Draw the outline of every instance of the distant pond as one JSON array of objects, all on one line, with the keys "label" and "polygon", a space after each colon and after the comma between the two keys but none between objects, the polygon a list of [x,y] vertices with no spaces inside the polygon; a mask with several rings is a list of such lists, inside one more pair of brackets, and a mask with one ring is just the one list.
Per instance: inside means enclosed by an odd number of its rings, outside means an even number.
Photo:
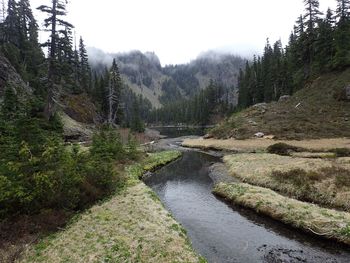
[{"label": "distant pond", "polygon": [[175,138],[185,136],[192,136],[190,135],[198,136],[202,136],[206,134],[207,129],[211,128],[208,126],[194,126],[188,127],[182,126],[184,127],[166,126],[162,126],[164,127],[152,127],[152,129],[159,131],[161,135],[163,135],[167,137],[168,138]]}]

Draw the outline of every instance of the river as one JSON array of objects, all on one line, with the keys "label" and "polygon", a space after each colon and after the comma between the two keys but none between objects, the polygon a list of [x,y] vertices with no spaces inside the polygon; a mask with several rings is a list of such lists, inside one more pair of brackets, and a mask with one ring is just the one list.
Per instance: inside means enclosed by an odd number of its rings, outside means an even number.
[{"label": "river", "polygon": [[333,262],[350,262],[350,250],[344,246],[300,232],[274,220],[268,218],[246,209],[232,206],[219,199],[212,194],[213,182],[209,175],[208,167],[215,162],[220,162],[218,158],[200,152],[186,151],[181,159],[165,167],[146,179],[145,183],[156,192],[165,206],[182,225],[187,231],[194,248],[210,262],[240,262],[244,263],[255,262],[320,262],[324,263]]}]

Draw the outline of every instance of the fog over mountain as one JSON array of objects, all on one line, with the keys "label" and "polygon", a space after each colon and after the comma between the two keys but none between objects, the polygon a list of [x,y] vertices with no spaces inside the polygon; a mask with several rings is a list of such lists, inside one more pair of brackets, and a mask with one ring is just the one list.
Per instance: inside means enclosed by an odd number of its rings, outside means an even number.
[{"label": "fog over mountain", "polygon": [[244,67],[245,59],[239,56],[223,52],[211,51],[201,53],[198,58],[186,64],[162,66],[159,57],[153,52],[147,52],[143,53],[137,50],[124,53],[106,53],[99,49],[93,47],[88,49],[89,59],[93,70],[100,74],[111,65],[113,58],[116,58],[120,71],[125,82],[136,94],[141,94],[151,102],[154,107],[159,107],[163,104],[185,97],[190,97],[196,94],[200,90],[206,88],[212,80],[222,85],[223,87],[232,91],[232,102],[235,103],[235,97],[237,80],[237,76],[240,68]]}]

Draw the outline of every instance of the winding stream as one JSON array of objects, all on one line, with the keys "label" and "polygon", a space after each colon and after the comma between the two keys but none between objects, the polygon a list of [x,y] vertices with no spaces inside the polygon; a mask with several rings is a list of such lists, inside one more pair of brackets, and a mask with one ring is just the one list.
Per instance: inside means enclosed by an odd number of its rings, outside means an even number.
[{"label": "winding stream", "polygon": [[183,226],[187,231],[194,248],[210,262],[239,262],[243,263],[256,262],[342,262],[346,263],[350,262],[350,250],[337,244],[304,234],[268,218],[259,215],[249,210],[231,206],[214,196],[211,192],[213,184],[208,172],[208,168],[212,162],[219,162],[218,158],[201,153],[186,151],[181,159],[160,170],[145,181],[158,195],[166,207]]}]

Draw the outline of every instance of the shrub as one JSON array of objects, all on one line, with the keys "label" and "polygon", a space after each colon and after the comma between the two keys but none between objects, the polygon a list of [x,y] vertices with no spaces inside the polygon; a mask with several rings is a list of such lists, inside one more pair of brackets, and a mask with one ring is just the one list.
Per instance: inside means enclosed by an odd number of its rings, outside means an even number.
[{"label": "shrub", "polygon": [[288,156],[292,152],[300,152],[304,151],[304,149],[300,147],[293,146],[283,143],[278,143],[272,145],[267,148],[268,153],[282,155]]},{"label": "shrub", "polygon": [[129,158],[133,160],[139,159],[138,158],[140,153],[139,152],[137,148],[138,145],[137,144],[136,138],[129,133],[128,136],[128,140],[126,146],[126,152]]},{"label": "shrub", "polygon": [[90,151],[94,158],[98,158],[104,160],[112,160],[119,159],[117,160],[125,159],[125,153],[121,139],[120,134],[116,131],[110,128],[106,127],[102,127],[101,130],[94,134],[93,138],[93,142]]},{"label": "shrub", "polygon": [[333,149],[330,151],[336,154],[336,157],[350,157],[350,149],[348,148],[335,148],[337,149]]}]

